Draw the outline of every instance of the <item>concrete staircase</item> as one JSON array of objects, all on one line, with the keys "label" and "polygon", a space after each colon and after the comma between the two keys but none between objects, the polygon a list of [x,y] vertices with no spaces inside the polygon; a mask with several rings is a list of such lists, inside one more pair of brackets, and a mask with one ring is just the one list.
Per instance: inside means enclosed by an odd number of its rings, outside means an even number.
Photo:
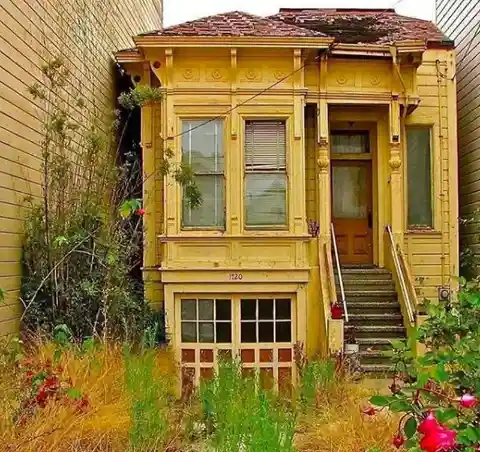
[{"label": "concrete staircase", "polygon": [[[406,335],[400,306],[391,272],[386,269],[367,266],[343,266],[342,273],[349,317],[349,323],[345,323],[345,335],[351,327],[356,327],[356,337],[360,350],[360,364],[364,372],[377,376],[386,376],[391,370],[390,358],[384,355],[383,351],[391,349],[390,343],[392,339],[405,339]],[[341,299],[338,275],[336,276],[338,300]]]}]

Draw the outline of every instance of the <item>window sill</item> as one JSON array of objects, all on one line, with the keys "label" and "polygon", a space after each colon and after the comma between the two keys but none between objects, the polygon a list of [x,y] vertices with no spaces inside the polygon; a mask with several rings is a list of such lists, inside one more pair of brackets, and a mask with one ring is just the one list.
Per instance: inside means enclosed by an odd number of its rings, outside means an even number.
[{"label": "window sill", "polygon": [[440,235],[443,233],[442,232],[432,228],[428,228],[426,227],[424,228],[411,228],[407,229],[405,233],[407,234],[416,235]]}]

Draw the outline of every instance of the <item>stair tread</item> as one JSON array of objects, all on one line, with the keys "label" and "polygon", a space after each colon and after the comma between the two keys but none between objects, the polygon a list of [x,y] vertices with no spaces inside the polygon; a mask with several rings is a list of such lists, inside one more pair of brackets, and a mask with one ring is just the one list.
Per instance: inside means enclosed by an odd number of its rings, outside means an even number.
[{"label": "stair tread", "polygon": [[392,340],[392,339],[378,337],[371,337],[369,338],[357,338],[357,342],[361,345],[387,345],[391,344]]},{"label": "stair tread", "polygon": [[393,289],[363,289],[359,290],[345,290],[345,295],[349,295],[353,296],[358,295],[369,295],[382,294],[380,295],[388,294],[392,294],[396,295],[396,291]]},{"label": "stair tread", "polygon": [[388,312],[384,313],[353,313],[349,314],[349,318],[354,319],[362,318],[369,319],[380,319],[384,318],[391,319],[403,319],[403,317],[401,313],[391,313]]},{"label": "stair tread", "polygon": [[370,349],[372,350],[362,350],[359,352],[359,356],[362,357],[385,357],[386,359],[390,359],[391,357],[385,354],[390,350],[388,350]]},{"label": "stair tread", "polygon": [[[396,325],[355,325],[355,328],[360,331],[399,331],[404,332],[405,330],[404,326]],[[347,330],[352,327],[348,325],[344,328]]]},{"label": "stair tread", "polygon": [[392,372],[394,368],[392,364],[382,364],[378,363],[380,364],[366,364],[361,366],[364,372],[371,373],[383,373]]},{"label": "stair tread", "polygon": [[397,300],[385,301],[358,301],[350,303],[347,302],[347,307],[349,308],[351,307],[356,309],[363,308],[375,308],[379,309],[383,308],[387,309],[392,308],[396,308],[400,309],[400,305]]}]

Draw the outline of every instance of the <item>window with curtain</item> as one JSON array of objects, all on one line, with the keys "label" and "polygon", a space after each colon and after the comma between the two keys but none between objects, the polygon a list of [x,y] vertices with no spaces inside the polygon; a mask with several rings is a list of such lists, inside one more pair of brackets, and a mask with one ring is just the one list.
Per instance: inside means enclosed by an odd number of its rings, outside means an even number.
[{"label": "window with curtain", "polygon": [[225,225],[225,190],[224,167],[223,132],[223,121],[217,120],[205,124],[205,120],[184,120],[183,124],[182,147],[182,161],[191,167],[195,175],[195,181],[201,193],[203,202],[199,207],[192,209],[184,195],[183,200],[183,210],[182,223],[184,227],[213,228],[223,229]]},{"label": "window with curtain", "polygon": [[274,226],[287,226],[286,199],[287,176],[286,167],[286,121],[266,120],[246,121],[245,142],[245,203],[246,227]]},{"label": "window with curtain", "polygon": [[433,227],[432,200],[432,167],[431,144],[431,127],[407,127],[407,142],[408,206],[408,225],[410,228],[421,227]]}]

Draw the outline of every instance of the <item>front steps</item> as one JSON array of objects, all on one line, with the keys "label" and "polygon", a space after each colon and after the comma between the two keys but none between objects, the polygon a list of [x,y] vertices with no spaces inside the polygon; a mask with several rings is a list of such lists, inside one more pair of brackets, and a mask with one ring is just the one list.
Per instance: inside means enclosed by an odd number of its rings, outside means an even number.
[{"label": "front steps", "polygon": [[[342,274],[349,318],[349,323],[345,323],[345,335],[347,336],[351,328],[356,327],[356,340],[359,345],[359,359],[363,371],[377,377],[385,376],[392,371],[390,358],[383,353],[391,348],[391,341],[395,339],[405,339],[406,335],[401,310],[392,275],[389,270],[372,267],[362,267],[347,266],[342,268]],[[341,299],[338,275],[336,275],[337,291],[337,298]]]}]

